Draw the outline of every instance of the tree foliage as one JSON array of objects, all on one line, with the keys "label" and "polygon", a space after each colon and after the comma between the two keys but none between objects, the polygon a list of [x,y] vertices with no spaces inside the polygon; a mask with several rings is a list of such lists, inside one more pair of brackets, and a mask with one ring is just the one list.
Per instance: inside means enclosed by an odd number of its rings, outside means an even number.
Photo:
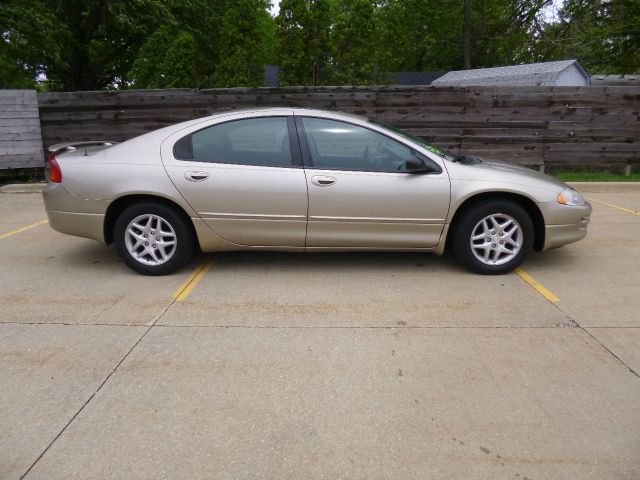
[{"label": "tree foliage", "polygon": [[52,88],[68,90],[87,90],[123,86],[127,80],[126,74],[145,38],[167,11],[159,0],[112,1],[90,0],[7,0],[0,9],[2,37],[8,47],[6,56],[34,77],[39,74],[46,75]]},{"label": "tree foliage", "polygon": [[393,71],[437,71],[484,67],[577,57],[590,73],[640,73],[640,0],[566,0],[555,18],[549,16],[552,0],[281,0],[278,17],[269,15],[269,0],[3,0],[0,4],[0,87],[69,90],[230,86],[261,86],[264,64],[278,64],[280,85],[310,85],[386,83]]},{"label": "tree foliage", "polygon": [[640,73],[640,0],[567,0],[560,12],[560,18],[558,22],[547,25],[540,32],[540,38],[534,47],[537,59],[546,59],[577,58],[589,73]]},{"label": "tree foliage", "polygon": [[268,4],[265,0],[227,0],[226,10],[222,19],[222,26],[219,36],[220,60],[215,82],[216,86],[223,87],[246,86],[260,86],[263,82],[263,75],[265,62],[269,55],[268,48],[269,42],[268,37],[273,33],[269,26],[271,18],[267,12]]},{"label": "tree foliage", "polygon": [[161,88],[184,87],[199,87],[206,84],[205,73],[199,68],[196,56],[199,49],[192,33],[178,30],[172,25],[165,25],[158,28],[149,38],[141,48],[139,53],[133,64],[129,75],[133,80],[132,87],[137,88]]},{"label": "tree foliage", "polygon": [[280,73],[279,78],[281,85],[326,85],[331,83],[333,75],[331,61],[332,44],[331,39],[331,29],[335,8],[335,0],[282,0],[280,4],[280,12],[277,18],[277,30]]},{"label": "tree foliage", "polygon": [[211,2],[207,0],[170,0],[164,3],[167,13],[139,49],[128,75],[131,80],[131,88],[160,88],[183,87],[199,88],[210,86],[218,63],[219,53],[215,39],[219,39],[224,9],[223,2]]},{"label": "tree foliage", "polygon": [[339,3],[332,33],[334,77],[334,81],[339,84],[359,85],[377,83],[379,60],[376,53],[381,49],[378,43],[379,20],[376,14],[376,5],[369,0],[343,0]]}]

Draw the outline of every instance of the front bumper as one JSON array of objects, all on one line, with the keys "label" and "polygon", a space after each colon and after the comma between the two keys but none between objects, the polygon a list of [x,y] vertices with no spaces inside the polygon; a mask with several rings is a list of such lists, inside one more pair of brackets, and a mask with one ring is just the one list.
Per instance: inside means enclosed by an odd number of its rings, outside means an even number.
[{"label": "front bumper", "polygon": [[559,247],[583,239],[587,233],[587,226],[590,221],[590,217],[592,210],[591,205],[587,202],[581,206],[571,206],[563,205],[555,203],[545,203],[539,204],[545,223],[545,241],[542,250],[546,250]]}]

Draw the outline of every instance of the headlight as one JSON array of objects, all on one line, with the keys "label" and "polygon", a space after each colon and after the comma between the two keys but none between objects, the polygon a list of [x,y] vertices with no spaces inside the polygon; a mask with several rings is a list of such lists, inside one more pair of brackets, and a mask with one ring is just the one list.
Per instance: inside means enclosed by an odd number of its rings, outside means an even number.
[{"label": "headlight", "polygon": [[567,188],[558,194],[557,199],[558,203],[565,205],[575,206],[579,206],[584,205],[585,201],[583,195],[575,190],[570,188]]}]

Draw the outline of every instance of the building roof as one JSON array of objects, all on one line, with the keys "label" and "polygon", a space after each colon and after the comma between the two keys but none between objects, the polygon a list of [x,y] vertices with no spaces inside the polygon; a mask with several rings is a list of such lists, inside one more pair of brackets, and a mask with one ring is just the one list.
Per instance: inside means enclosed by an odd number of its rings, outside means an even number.
[{"label": "building roof", "polygon": [[464,84],[468,85],[475,81],[493,78],[508,77],[529,77],[542,74],[557,74],[570,67],[575,65],[588,82],[589,77],[584,70],[575,59],[572,60],[567,60],[498,67],[467,70],[455,71],[449,72],[433,82],[432,85],[449,85]]},{"label": "building roof", "polygon": [[393,72],[394,79],[395,81],[395,85],[429,85],[435,80],[442,76],[447,72]]},{"label": "building roof", "polygon": [[279,67],[272,65],[264,65],[264,78],[263,85],[266,87],[278,87],[279,75]]},{"label": "building roof", "polygon": [[622,74],[620,75],[595,75],[591,77],[591,84],[598,86],[640,86],[640,74],[630,75],[626,75]]}]

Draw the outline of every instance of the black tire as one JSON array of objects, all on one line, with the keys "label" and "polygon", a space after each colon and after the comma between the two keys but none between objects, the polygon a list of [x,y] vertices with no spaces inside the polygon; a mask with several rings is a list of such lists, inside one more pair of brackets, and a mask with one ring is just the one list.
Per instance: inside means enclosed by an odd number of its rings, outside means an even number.
[{"label": "black tire", "polygon": [[[453,251],[460,262],[471,271],[481,274],[490,275],[504,274],[513,270],[523,263],[533,248],[534,238],[534,228],[532,220],[524,208],[512,201],[495,199],[477,203],[472,205],[464,211],[454,226],[452,243]],[[505,263],[499,264],[491,264],[485,263],[476,257],[471,246],[471,239],[475,229],[481,221],[491,215],[507,215],[516,220],[522,230],[522,240],[520,244],[520,249],[514,257],[508,260],[509,254],[504,252]],[[487,236],[487,242],[492,244]]]},{"label": "black tire", "polygon": [[[189,260],[194,252],[195,240],[192,228],[176,210],[164,204],[146,201],[133,204],[125,208],[116,221],[114,227],[114,242],[123,261],[131,268],[140,274],[156,276],[169,274],[183,267]],[[152,216],[161,218],[172,230],[175,238],[175,245],[164,250],[167,254],[167,260],[159,264],[148,264],[144,262],[153,262],[154,258],[149,254],[141,255],[138,260],[129,250],[127,243],[127,228],[132,221],[141,216]],[[149,247],[154,247],[151,236]],[[172,236],[164,237],[170,241]],[[147,248],[141,245],[140,249]],[[158,252],[154,252],[155,257]],[[150,235],[151,231],[146,233]]]}]

